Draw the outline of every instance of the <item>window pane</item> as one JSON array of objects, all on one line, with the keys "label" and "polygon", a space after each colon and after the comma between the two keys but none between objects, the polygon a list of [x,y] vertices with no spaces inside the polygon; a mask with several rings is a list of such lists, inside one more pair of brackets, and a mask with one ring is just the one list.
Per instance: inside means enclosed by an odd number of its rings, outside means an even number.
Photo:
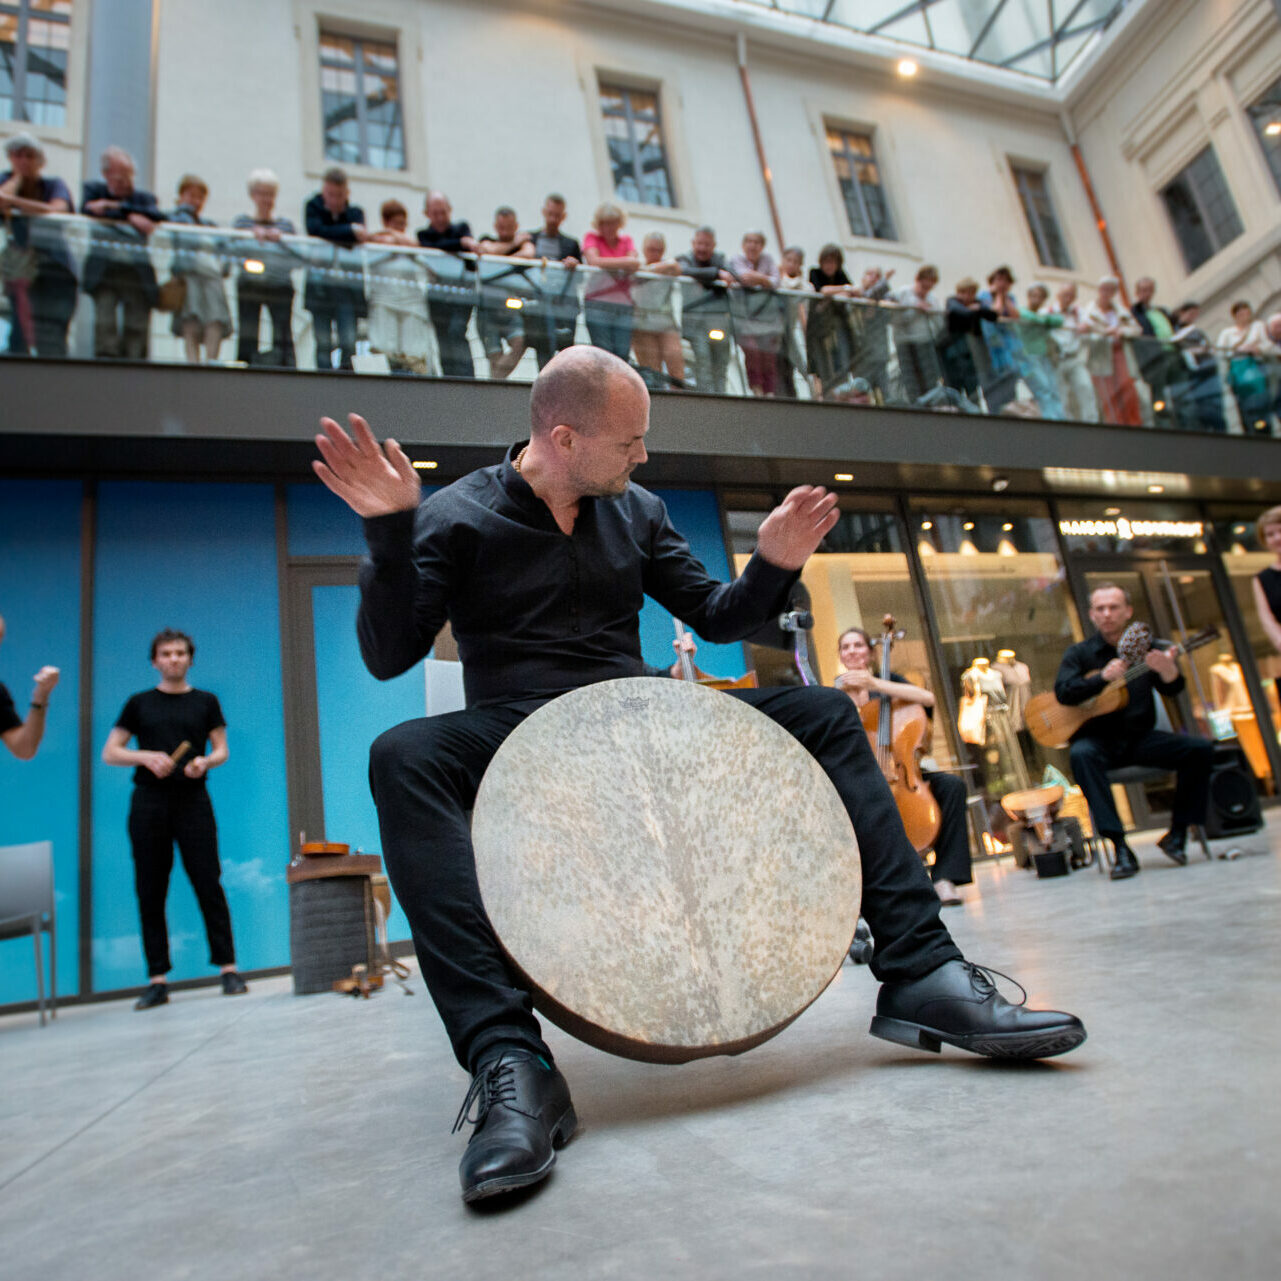
[{"label": "window pane", "polygon": [[1186,177],[1180,176],[1162,192],[1175,234],[1179,242],[1188,272],[1194,271],[1214,254],[1214,248],[1207,228],[1193,197],[1191,186]]},{"label": "window pane", "polygon": [[623,201],[669,207],[675,204],[662,133],[659,95],[653,91],[627,89],[603,84],[599,87],[603,130],[609,155],[615,194]]},{"label": "window pane", "polygon": [[[936,613],[947,670],[944,676],[960,700],[964,675],[981,657],[998,666],[1006,697],[988,699],[980,741],[965,744],[976,786],[988,797],[994,824],[1001,795],[1038,782],[1047,763],[1068,772],[1067,751],[1040,747],[1026,730],[1022,712],[1029,695],[1052,688],[1064,650],[1082,637],[1048,514],[1039,504],[985,503],[978,501],[962,509],[922,509],[913,515],[913,529]],[[1030,684],[1019,684],[1019,664],[1026,664]]]},{"label": "window pane", "polygon": [[1026,219],[1036,247],[1039,261],[1044,265],[1067,269],[1073,266],[1064,243],[1050,196],[1045,174],[1037,171],[1015,168],[1016,183]]},{"label": "window pane", "polygon": [[321,33],[321,64],[322,110],[326,157],[345,163],[392,169],[405,168],[405,151],[402,108],[400,102],[396,45],[384,42],[370,42],[328,33]]},{"label": "window pane", "polygon": [[1208,146],[1190,163],[1162,193],[1189,270],[1193,270],[1243,232],[1243,226],[1213,148]]},{"label": "window pane", "polygon": [[892,240],[896,238],[896,230],[882,184],[871,138],[865,135],[829,128],[827,132],[828,143],[852,234]]},{"label": "window pane", "polygon": [[320,57],[323,62],[334,62],[349,65],[354,65],[355,57],[355,42],[350,39],[322,32],[320,38]]}]

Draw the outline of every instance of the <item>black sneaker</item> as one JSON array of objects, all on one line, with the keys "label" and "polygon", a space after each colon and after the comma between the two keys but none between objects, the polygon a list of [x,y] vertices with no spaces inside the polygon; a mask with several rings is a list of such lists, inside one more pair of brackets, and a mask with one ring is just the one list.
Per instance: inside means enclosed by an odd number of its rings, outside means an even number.
[{"label": "black sneaker", "polygon": [[168,1002],[168,989],[167,984],[162,982],[158,983],[152,982],[135,1003],[133,1007],[135,1011],[141,1011],[153,1008]]},{"label": "black sneaker", "polygon": [[229,996],[247,993],[249,989],[243,978],[235,971],[221,973],[221,981],[224,995]]}]

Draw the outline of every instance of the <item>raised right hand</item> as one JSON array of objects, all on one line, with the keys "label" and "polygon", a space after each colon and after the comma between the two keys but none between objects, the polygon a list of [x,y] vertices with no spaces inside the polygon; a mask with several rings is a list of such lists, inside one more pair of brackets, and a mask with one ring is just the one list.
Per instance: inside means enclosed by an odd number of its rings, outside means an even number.
[{"label": "raised right hand", "polygon": [[174,762],[168,754],[158,751],[147,751],[142,754],[140,763],[157,777],[163,779],[171,773],[175,767]]},{"label": "raised right hand", "polygon": [[421,493],[421,482],[410,461],[395,441],[389,438],[384,449],[380,447],[366,421],[353,413],[349,417],[354,440],[333,419],[323,418],[320,423],[325,432],[314,438],[324,461],[313,460],[313,469],[322,482],[362,517],[372,517],[416,508]]}]

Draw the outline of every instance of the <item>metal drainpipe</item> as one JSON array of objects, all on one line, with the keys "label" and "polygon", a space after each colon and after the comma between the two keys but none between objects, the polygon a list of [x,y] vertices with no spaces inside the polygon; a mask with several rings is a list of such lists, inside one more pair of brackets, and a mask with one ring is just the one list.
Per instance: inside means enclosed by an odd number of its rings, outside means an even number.
[{"label": "metal drainpipe", "polygon": [[786,244],[773,190],[772,173],[766,159],[751,88],[747,60],[746,39],[740,31],[736,36],[738,67],[749,119],[776,238],[779,257]]},{"label": "metal drainpipe", "polygon": [[1118,279],[1120,296],[1128,309],[1130,303],[1127,286],[1109,234],[1107,222],[1097,199],[1089,173],[1066,112],[1060,111],[1059,118],[1094,216],[1113,275]]}]

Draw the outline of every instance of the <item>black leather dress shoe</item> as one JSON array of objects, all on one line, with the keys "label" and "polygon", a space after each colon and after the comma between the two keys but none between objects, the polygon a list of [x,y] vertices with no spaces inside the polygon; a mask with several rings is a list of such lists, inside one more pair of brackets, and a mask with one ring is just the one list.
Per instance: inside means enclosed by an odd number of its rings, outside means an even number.
[{"label": "black leather dress shoe", "polygon": [[1114,865],[1110,873],[1110,880],[1121,880],[1130,878],[1139,873],[1141,869],[1136,857],[1128,845],[1121,841],[1116,844]]},{"label": "black leather dress shoe", "polygon": [[234,995],[247,993],[249,989],[246,983],[240,974],[234,971],[230,971],[221,974],[221,982],[224,995]]},{"label": "black leather dress shoe", "polygon": [[872,1034],[903,1045],[939,1052],[943,1042],[974,1053],[998,1058],[1037,1059],[1063,1054],[1075,1048],[1086,1039],[1086,1030],[1078,1017],[1059,1011],[1032,1010],[1008,1002],[997,990],[988,970],[963,960],[951,960],[917,981],[882,984],[870,1030]]},{"label": "black leather dress shoe", "polygon": [[138,999],[133,1007],[135,1011],[140,1011],[150,1009],[168,1002],[168,994],[167,983],[151,983],[146,990]]},{"label": "black leather dress shoe", "polygon": [[555,1151],[569,1141],[578,1126],[568,1087],[561,1073],[530,1050],[506,1049],[480,1063],[454,1127],[455,1133],[467,1122],[473,1105],[478,1105],[474,1131],[458,1170],[465,1203],[526,1187],[545,1178],[555,1162]]},{"label": "black leather dress shoe", "polygon": [[1180,865],[1186,866],[1188,861],[1186,849],[1187,837],[1187,828],[1172,828],[1157,842],[1158,847],[1173,861]]}]

